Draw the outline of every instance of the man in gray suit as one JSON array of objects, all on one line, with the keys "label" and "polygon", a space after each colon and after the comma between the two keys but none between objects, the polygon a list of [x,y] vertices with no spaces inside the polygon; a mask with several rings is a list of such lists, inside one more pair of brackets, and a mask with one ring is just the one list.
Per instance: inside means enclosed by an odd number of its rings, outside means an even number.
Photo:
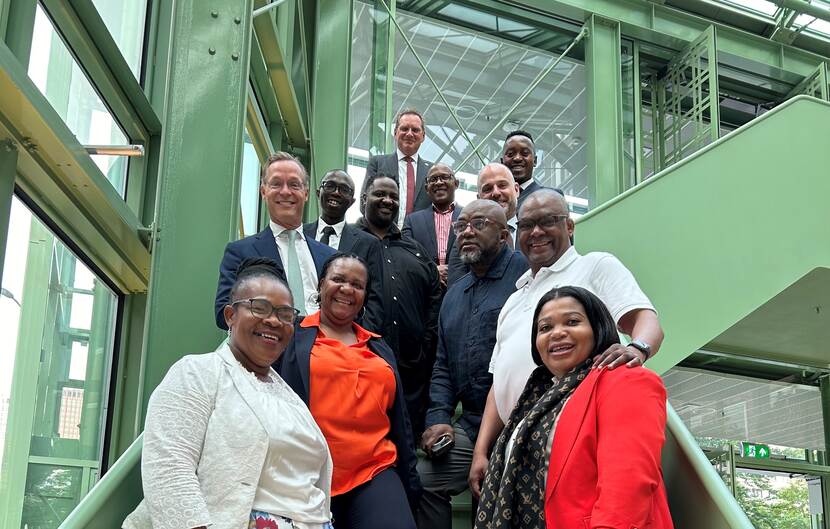
[{"label": "man in gray suit", "polygon": [[397,145],[396,152],[369,157],[362,193],[366,193],[366,184],[379,174],[389,176],[395,180],[399,187],[401,205],[396,224],[402,228],[405,216],[413,211],[429,208],[432,202],[425,189],[425,180],[432,163],[421,158],[418,151],[425,138],[425,125],[423,117],[416,109],[402,110],[396,117],[393,134]]}]

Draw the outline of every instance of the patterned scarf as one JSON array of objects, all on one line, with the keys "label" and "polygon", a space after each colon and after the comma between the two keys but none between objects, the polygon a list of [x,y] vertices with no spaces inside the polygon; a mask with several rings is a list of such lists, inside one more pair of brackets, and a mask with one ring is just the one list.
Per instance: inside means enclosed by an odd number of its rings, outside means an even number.
[{"label": "patterned scarf", "polygon": [[[552,427],[566,400],[589,373],[593,359],[589,358],[558,381],[552,380],[551,374],[545,365],[534,370],[494,447],[485,478],[474,529],[506,529],[511,528],[534,529],[545,529],[544,510],[545,485],[548,466],[547,445]],[[509,459],[505,460],[505,448],[513,432],[524,417],[525,421],[519,427]]]}]

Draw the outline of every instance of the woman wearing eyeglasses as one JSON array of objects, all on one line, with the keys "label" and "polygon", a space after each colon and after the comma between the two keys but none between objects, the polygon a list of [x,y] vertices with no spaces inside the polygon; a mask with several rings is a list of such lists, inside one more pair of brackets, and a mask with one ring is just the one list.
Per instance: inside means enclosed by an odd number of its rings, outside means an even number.
[{"label": "woman wearing eyeglasses", "polygon": [[213,353],[186,356],[174,364],[149,399],[141,464],[145,499],[122,525],[126,528],[262,528],[330,529],[330,489],[332,465],[325,438],[303,402],[271,367],[293,338],[296,315],[290,290],[269,259],[246,259],[239,267],[224,314],[229,331],[229,341]]},{"label": "woman wearing eyeglasses", "polygon": [[393,352],[380,337],[355,323],[364,305],[368,275],[365,261],[353,254],[338,253],[330,257],[323,266],[318,287],[320,310],[303,319],[296,331],[294,339],[280,362],[279,373],[309,406],[328,443],[334,466],[332,481],[332,512],[336,529],[414,529],[415,525],[410,505],[417,505],[421,487],[415,467],[416,462],[409,419],[406,413],[402,387]]}]

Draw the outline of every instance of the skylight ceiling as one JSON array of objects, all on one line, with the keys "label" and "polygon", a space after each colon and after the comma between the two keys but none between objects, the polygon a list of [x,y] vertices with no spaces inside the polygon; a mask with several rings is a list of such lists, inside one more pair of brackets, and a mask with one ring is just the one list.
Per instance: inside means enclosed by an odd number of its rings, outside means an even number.
[{"label": "skylight ceiling", "polygon": [[720,3],[731,5],[749,10],[757,13],[761,13],[771,17],[775,15],[778,9],[778,5],[766,0],[719,0]]}]

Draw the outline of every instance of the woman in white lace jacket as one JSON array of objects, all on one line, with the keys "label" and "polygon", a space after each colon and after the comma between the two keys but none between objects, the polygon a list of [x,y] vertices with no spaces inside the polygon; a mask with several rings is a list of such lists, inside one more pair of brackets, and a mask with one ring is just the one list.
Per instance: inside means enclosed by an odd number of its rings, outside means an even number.
[{"label": "woman in white lace jacket", "polygon": [[266,259],[248,259],[240,265],[225,316],[229,329],[229,342],[213,353],[186,356],[173,365],[150,399],[145,428],[142,461],[142,476],[145,498],[123,524],[124,528],[217,529],[268,528],[330,529],[330,489],[332,466],[326,441],[305,405],[270,366],[279,358],[293,336],[293,324],[297,315],[289,288]]}]

